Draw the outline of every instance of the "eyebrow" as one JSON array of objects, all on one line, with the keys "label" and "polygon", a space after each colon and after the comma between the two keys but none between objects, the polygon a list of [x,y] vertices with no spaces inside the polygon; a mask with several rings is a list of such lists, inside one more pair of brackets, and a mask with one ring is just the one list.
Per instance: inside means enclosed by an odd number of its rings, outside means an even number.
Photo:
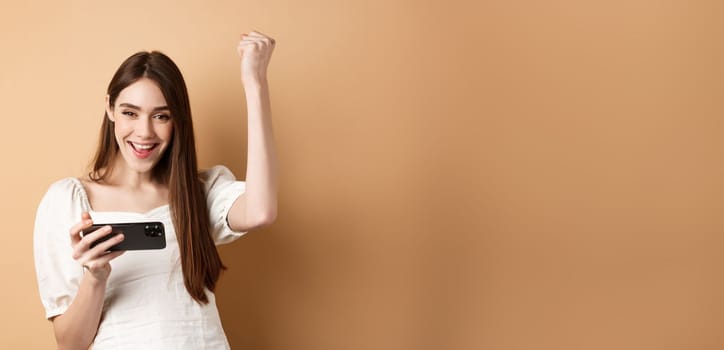
[{"label": "eyebrow", "polygon": [[[131,109],[141,110],[141,108],[132,104],[128,103],[122,103],[118,105],[121,107],[133,108]],[[152,112],[164,110],[169,110],[168,106],[159,106],[152,109]]]}]

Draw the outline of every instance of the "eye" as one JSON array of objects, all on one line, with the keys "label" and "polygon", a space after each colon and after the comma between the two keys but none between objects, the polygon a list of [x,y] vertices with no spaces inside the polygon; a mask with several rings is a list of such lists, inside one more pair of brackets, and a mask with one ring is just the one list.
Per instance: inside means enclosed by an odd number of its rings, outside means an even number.
[{"label": "eye", "polygon": [[123,111],[122,114],[126,116],[132,117],[135,116],[135,113],[130,111]]},{"label": "eye", "polygon": [[153,117],[161,121],[166,121],[170,120],[170,116],[166,114],[158,114]]}]

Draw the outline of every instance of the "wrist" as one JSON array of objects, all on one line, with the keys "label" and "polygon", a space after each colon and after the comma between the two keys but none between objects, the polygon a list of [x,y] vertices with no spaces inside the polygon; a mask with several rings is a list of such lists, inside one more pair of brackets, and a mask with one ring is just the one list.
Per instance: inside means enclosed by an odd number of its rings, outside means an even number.
[{"label": "wrist", "polygon": [[83,276],[83,281],[85,281],[88,285],[94,289],[105,289],[107,281],[107,276],[106,278],[100,277],[95,276],[93,273],[88,270],[86,270]]},{"label": "wrist", "polygon": [[260,77],[251,77],[242,79],[242,83],[245,90],[256,89],[260,89],[264,88],[268,86],[268,82],[266,76],[262,76]]}]

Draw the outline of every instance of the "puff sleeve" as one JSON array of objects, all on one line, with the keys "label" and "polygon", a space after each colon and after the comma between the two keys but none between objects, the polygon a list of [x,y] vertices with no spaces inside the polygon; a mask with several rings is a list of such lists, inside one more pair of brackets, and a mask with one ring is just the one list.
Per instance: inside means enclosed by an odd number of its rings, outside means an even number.
[{"label": "puff sleeve", "polygon": [[217,165],[208,170],[202,172],[201,177],[204,187],[206,193],[207,205],[209,211],[211,228],[210,232],[214,240],[217,245],[224,244],[232,242],[247,233],[232,231],[227,219],[229,211],[236,199],[245,192],[245,182],[241,181],[237,181],[233,173],[226,166]]},{"label": "puff sleeve", "polygon": [[72,250],[69,231],[74,222],[80,221],[81,207],[76,186],[71,179],[65,179],[52,184],[39,204],[36,214],[33,239],[34,258],[36,274],[41,301],[45,309],[45,314],[48,319],[64,313],[71,303],[78,291],[83,274],[83,269],[72,257]]}]

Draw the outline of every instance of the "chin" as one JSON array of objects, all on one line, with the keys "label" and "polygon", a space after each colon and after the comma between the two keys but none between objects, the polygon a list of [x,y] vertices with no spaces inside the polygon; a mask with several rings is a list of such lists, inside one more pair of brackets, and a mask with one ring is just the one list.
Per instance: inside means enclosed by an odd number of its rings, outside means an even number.
[{"label": "chin", "polygon": [[139,173],[144,173],[151,172],[159,161],[161,157],[152,159],[145,159],[143,160],[137,159],[132,155],[126,154],[122,154],[123,161],[124,161],[128,170]]}]

